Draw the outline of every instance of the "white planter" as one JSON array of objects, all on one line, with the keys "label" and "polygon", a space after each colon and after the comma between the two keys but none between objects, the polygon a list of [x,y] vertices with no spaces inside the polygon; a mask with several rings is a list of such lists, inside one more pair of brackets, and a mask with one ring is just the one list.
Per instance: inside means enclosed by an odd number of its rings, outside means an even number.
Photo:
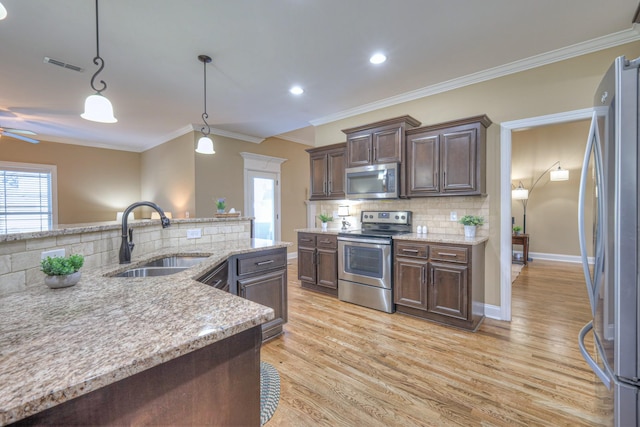
[{"label": "white planter", "polygon": [[321,222],[321,227],[322,231],[327,231],[327,229],[328,223],[324,222],[322,224]]},{"label": "white planter", "polygon": [[468,238],[474,238],[476,234],[476,228],[478,227],[471,225],[465,225],[464,228],[465,237]]},{"label": "white planter", "polygon": [[78,283],[81,277],[81,273],[82,272],[78,271],[69,275],[53,276],[45,276],[44,282],[48,287],[53,289],[58,288],[70,287]]}]

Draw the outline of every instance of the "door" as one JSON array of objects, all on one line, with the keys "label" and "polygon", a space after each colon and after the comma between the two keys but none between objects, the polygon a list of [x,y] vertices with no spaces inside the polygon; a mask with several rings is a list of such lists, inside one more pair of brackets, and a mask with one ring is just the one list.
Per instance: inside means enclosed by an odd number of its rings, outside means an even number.
[{"label": "door", "polygon": [[408,166],[407,171],[409,184],[408,195],[418,195],[424,193],[439,193],[439,132],[435,131],[430,133],[413,135],[408,138],[407,143],[407,160]]},{"label": "door", "polygon": [[428,307],[429,312],[435,313],[465,320],[468,320],[468,281],[467,277],[468,273],[468,267],[460,265],[431,263],[431,280],[429,284]]},{"label": "door", "polygon": [[277,173],[256,171],[251,170],[247,172],[248,180],[248,186],[247,193],[249,196],[249,204],[247,208],[247,215],[255,218],[254,223],[254,237],[263,239],[274,240],[280,240],[280,217],[279,213],[280,201],[280,190]]},{"label": "door", "polygon": [[407,258],[401,258],[397,257],[395,265],[394,303],[423,310],[427,310],[427,293],[426,276],[427,264],[426,260],[418,260]]},{"label": "door", "polygon": [[442,180],[441,191],[445,193],[460,192],[474,192],[477,188],[476,176],[477,160],[477,132],[476,128],[455,128],[442,135],[441,139],[442,143],[441,156],[442,154],[441,166]]}]

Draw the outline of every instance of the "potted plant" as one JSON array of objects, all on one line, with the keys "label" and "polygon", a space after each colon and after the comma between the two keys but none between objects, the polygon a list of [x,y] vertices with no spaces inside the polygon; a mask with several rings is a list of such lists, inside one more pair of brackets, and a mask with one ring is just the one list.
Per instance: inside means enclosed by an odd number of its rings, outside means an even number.
[{"label": "potted plant", "polygon": [[216,202],[217,213],[223,213],[225,212],[226,204],[226,199],[224,198],[218,198]]},{"label": "potted plant", "polygon": [[322,231],[327,231],[327,222],[332,221],[333,221],[333,217],[329,215],[322,213],[317,217],[320,219],[322,228]]},{"label": "potted plant", "polygon": [[72,286],[76,284],[80,280],[81,276],[80,268],[83,266],[84,260],[83,255],[78,254],[74,254],[67,257],[48,257],[45,259],[41,260],[41,270],[46,275],[45,280],[45,284],[51,288],[60,288]]},{"label": "potted plant", "polygon": [[466,215],[460,218],[459,222],[464,225],[465,238],[466,237],[472,238],[475,237],[476,231],[476,227],[484,225],[484,218],[480,216],[470,215]]},{"label": "potted plant", "polygon": [[513,232],[515,236],[519,235],[522,230],[522,227],[518,226],[514,226],[513,228]]}]

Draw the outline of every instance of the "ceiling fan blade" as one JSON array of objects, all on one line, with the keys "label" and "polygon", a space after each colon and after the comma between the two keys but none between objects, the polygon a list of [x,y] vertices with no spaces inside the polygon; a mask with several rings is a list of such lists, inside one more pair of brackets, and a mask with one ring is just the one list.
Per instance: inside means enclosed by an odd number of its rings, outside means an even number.
[{"label": "ceiling fan blade", "polygon": [[36,133],[32,131],[23,129],[9,128],[4,128],[6,132],[7,131],[13,133],[27,135],[36,135]]},{"label": "ceiling fan blade", "polygon": [[35,144],[39,143],[39,141],[35,139],[20,135],[9,132],[3,131],[3,135],[11,137],[17,139],[27,142]]}]

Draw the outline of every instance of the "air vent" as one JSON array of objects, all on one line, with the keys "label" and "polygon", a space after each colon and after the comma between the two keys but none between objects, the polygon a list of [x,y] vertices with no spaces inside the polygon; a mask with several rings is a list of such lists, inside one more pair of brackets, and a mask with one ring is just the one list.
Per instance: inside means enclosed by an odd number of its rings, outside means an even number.
[{"label": "air vent", "polygon": [[54,59],[48,57],[44,57],[44,63],[49,63],[60,67],[79,72],[83,72],[84,70],[83,68],[70,64]]}]

